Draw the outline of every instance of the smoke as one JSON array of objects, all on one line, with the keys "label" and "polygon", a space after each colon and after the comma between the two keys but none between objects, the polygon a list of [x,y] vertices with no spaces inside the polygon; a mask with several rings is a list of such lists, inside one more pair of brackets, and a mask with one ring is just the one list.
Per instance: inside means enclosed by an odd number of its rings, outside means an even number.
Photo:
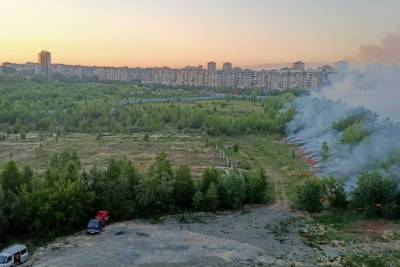
[{"label": "smoke", "polygon": [[[400,66],[369,65],[365,67],[363,71],[354,70],[344,74],[335,75],[330,77],[330,85],[315,93],[295,99],[293,103],[298,112],[293,119],[287,126],[288,141],[300,144],[306,155],[317,161],[316,174],[322,176],[332,175],[347,178],[347,188],[349,189],[355,184],[356,178],[361,172],[376,170],[386,175],[390,175],[400,180],[400,122]],[[328,160],[324,161],[321,155],[321,147],[325,141],[329,146]]]},{"label": "smoke", "polygon": [[375,63],[383,63],[396,64],[400,63],[400,29],[390,34],[383,38],[380,45],[364,45],[360,46],[359,58],[362,62]]}]

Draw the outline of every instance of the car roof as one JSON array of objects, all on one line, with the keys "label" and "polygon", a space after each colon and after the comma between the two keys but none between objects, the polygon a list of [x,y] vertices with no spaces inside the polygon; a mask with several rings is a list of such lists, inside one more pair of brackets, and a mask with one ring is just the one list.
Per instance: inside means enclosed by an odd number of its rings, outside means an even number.
[{"label": "car roof", "polygon": [[0,256],[8,257],[12,255],[11,253],[7,252],[2,252],[1,251]]},{"label": "car roof", "polygon": [[7,247],[0,252],[3,253],[7,253],[12,254],[16,252],[20,251],[27,248],[26,247],[26,246],[22,244],[16,244],[12,245],[8,247]]}]

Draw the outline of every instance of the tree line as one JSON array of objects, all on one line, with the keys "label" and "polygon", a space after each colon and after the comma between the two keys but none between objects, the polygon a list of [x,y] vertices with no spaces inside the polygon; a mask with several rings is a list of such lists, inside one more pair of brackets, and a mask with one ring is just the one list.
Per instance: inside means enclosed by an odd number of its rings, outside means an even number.
[{"label": "tree line", "polygon": [[248,203],[264,203],[268,201],[267,180],[262,169],[256,169],[249,171],[232,170],[227,172],[221,172],[214,167],[207,168],[200,179],[193,179],[189,166],[181,166],[174,169],[165,153],[160,153],[154,162],[145,173],[138,171],[130,160],[125,159],[119,160],[111,158],[105,167],[94,166],[88,171],[84,170],[76,151],[66,150],[51,156],[48,167],[43,173],[37,174],[28,166],[20,168],[13,160],[5,163],[0,173],[0,237],[4,238],[17,236],[24,237],[47,237],[82,229],[97,210],[108,210],[115,221],[146,217],[158,216],[183,211],[206,211],[211,212],[223,209],[234,209],[239,208]]},{"label": "tree line", "polygon": [[346,191],[344,185],[344,180],[331,177],[323,178],[309,177],[302,183],[298,187],[296,199],[296,204],[298,208],[312,213],[321,211],[325,209],[332,209],[336,211],[342,211],[349,210],[355,213],[360,214],[368,218],[380,217],[388,219],[396,218],[400,216],[400,195],[396,181],[393,178],[384,176],[378,172],[364,172],[358,176],[356,185],[350,193]]}]

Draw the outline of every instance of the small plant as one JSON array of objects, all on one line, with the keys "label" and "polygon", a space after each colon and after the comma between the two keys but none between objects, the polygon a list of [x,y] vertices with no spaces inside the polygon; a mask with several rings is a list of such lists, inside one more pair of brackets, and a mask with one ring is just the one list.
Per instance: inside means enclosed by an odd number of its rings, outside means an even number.
[{"label": "small plant", "polygon": [[145,142],[149,142],[150,136],[147,134],[144,135],[144,140]]},{"label": "small plant", "polygon": [[313,177],[309,177],[298,187],[297,191],[296,200],[296,204],[299,209],[307,211],[312,213],[321,211],[322,209],[323,191],[323,187],[321,181],[317,178]]},{"label": "small plant", "polygon": [[327,199],[329,203],[330,207],[337,209],[343,209],[347,207],[348,203],[346,194],[344,188],[344,180],[342,179],[335,179],[334,177],[330,177],[323,180],[324,186],[324,194]]}]

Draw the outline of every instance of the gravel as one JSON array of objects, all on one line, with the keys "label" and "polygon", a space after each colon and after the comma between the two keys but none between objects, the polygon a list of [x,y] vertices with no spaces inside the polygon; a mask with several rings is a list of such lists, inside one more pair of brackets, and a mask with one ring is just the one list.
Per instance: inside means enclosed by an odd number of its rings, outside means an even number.
[{"label": "gravel", "polygon": [[300,220],[295,213],[288,211],[280,211],[266,207],[250,208],[235,212],[225,212],[216,214],[196,213],[165,217],[160,223],[154,224],[141,220],[118,223],[107,226],[105,231],[99,235],[91,236],[81,233],[68,237],[59,239],[47,246],[38,249],[28,266],[94,266],[98,267],[105,266],[315,266],[319,253],[304,244],[298,233]]}]

